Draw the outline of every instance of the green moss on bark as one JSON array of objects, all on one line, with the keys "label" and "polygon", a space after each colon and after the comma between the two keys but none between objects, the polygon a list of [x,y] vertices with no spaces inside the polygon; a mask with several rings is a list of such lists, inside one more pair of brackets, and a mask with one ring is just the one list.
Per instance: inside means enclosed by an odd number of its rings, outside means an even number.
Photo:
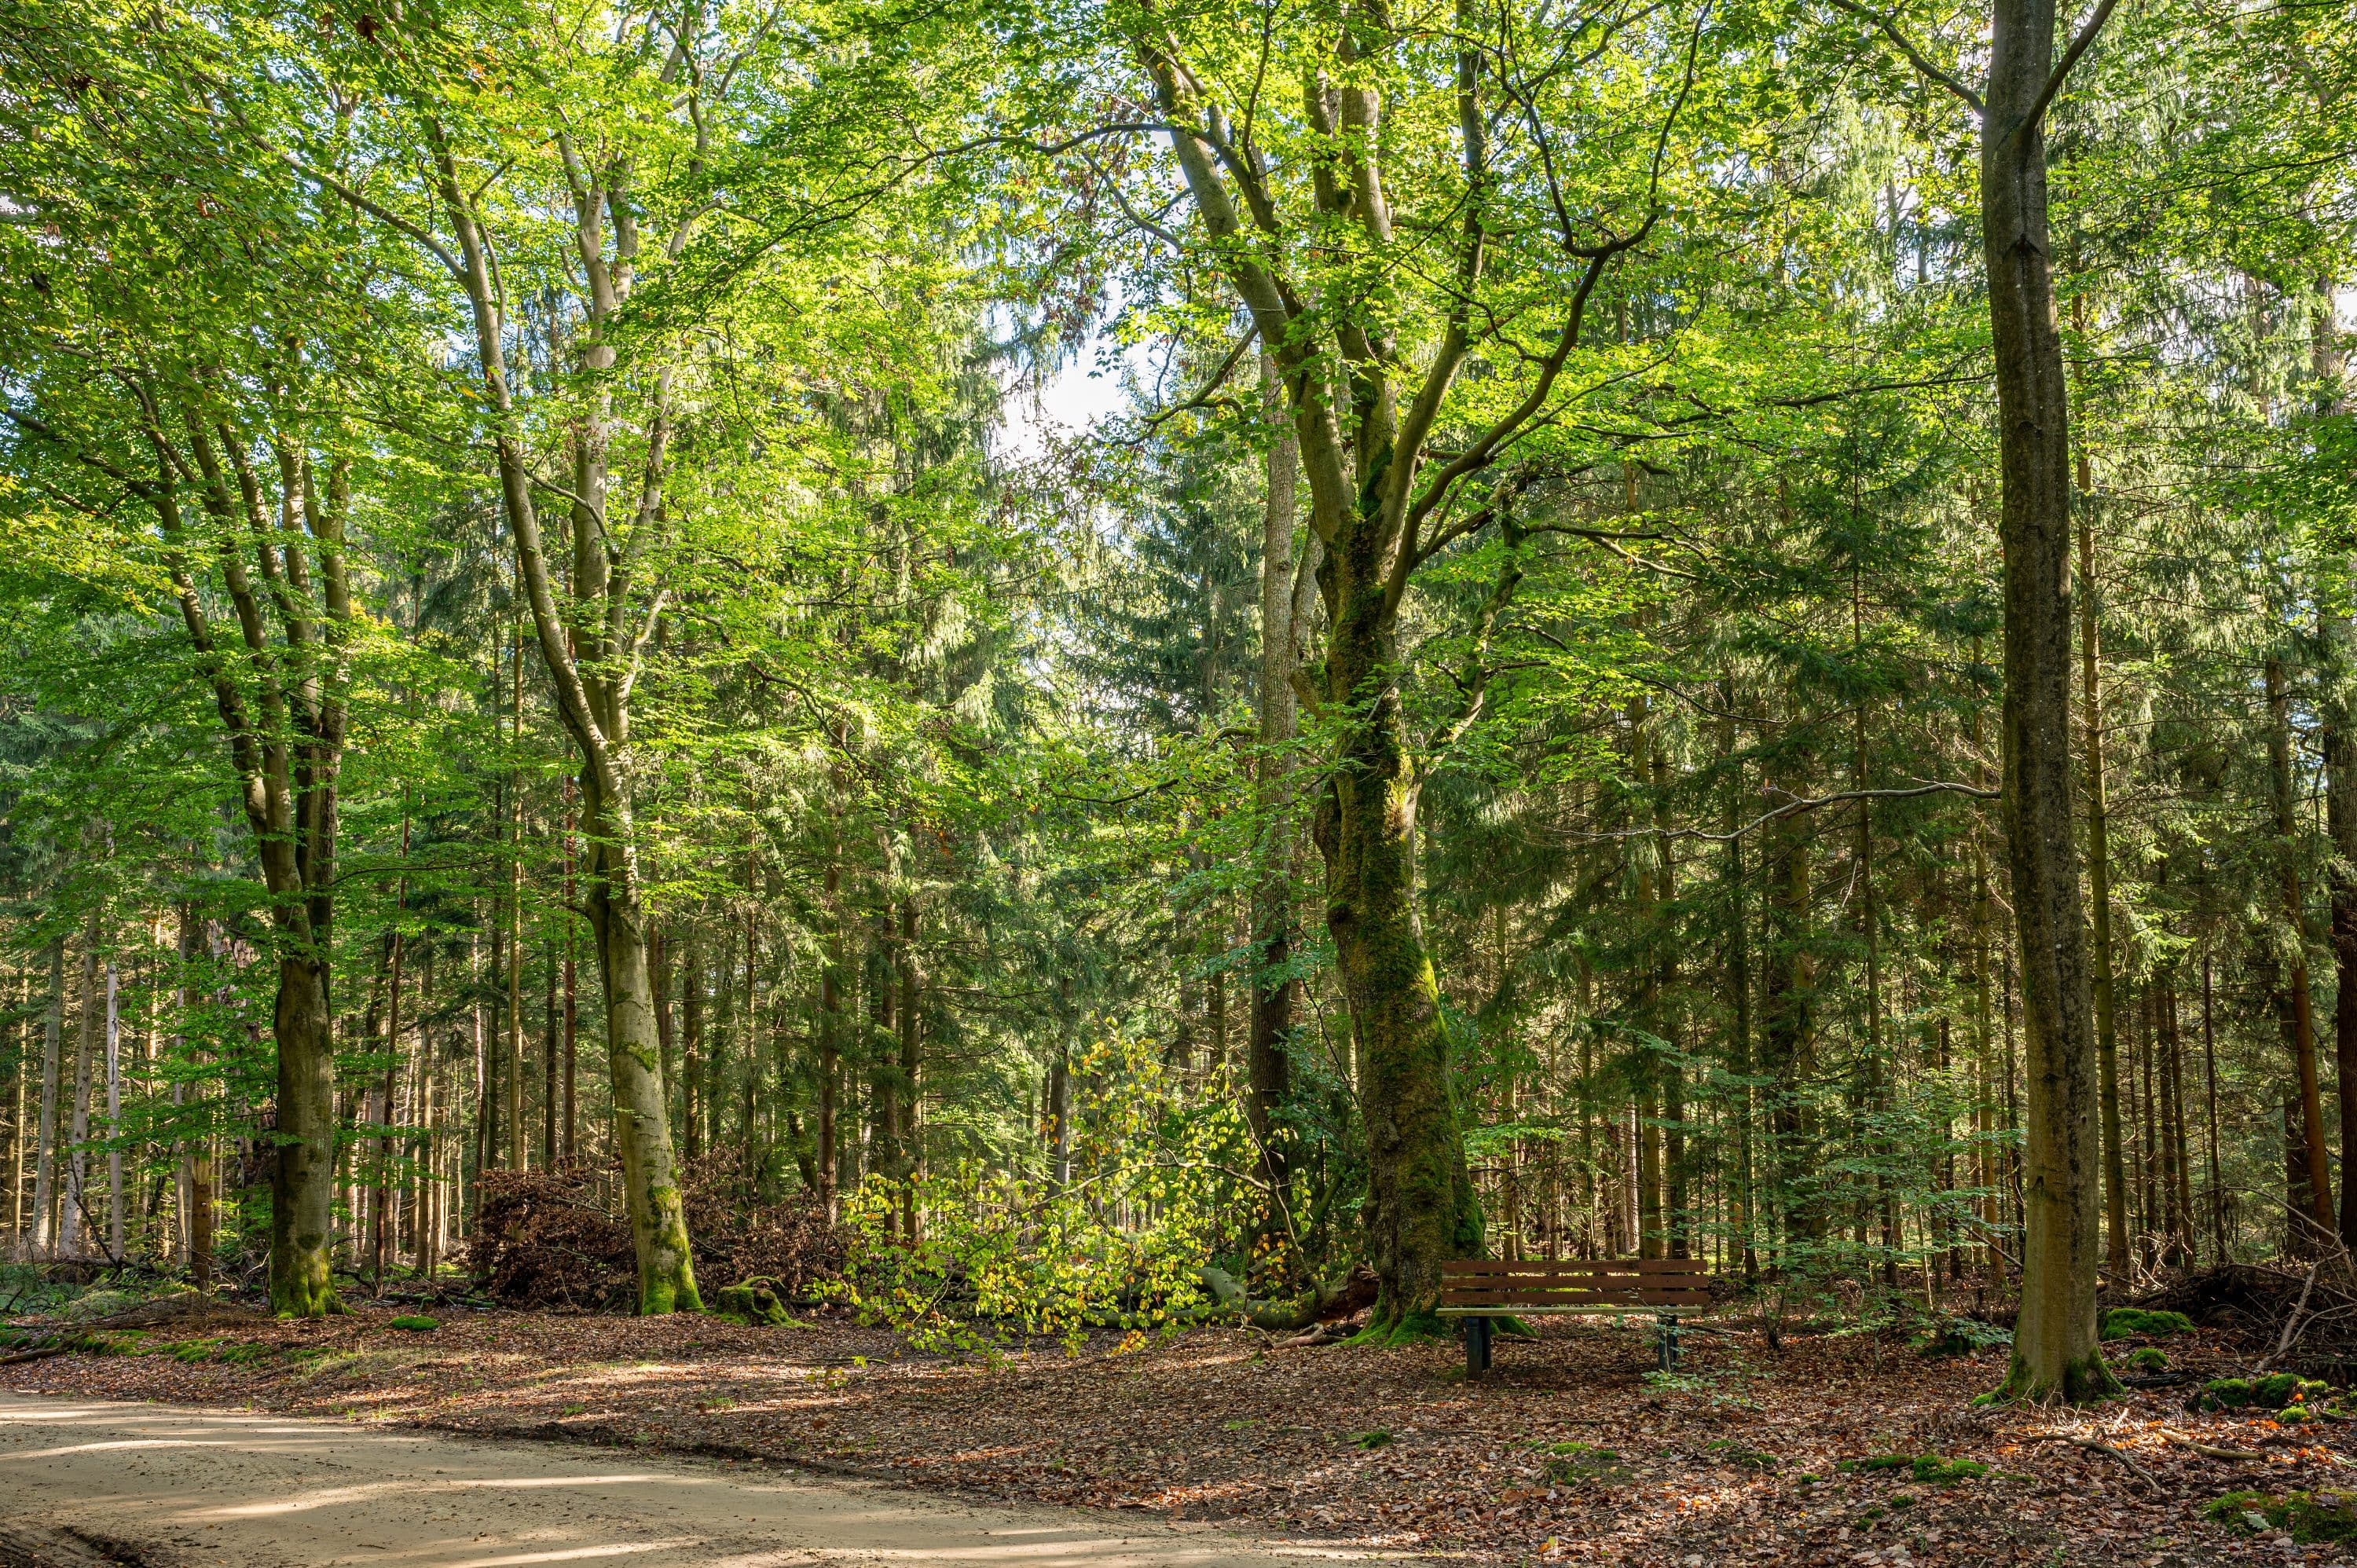
[{"label": "green moss on bark", "polygon": [[2060,1378],[2041,1381],[2017,1348],[2007,1377],[1992,1396],[1995,1402],[2092,1404],[2118,1396],[2125,1391],[2104,1360],[2100,1349],[2091,1349],[2084,1357],[2066,1364]]}]

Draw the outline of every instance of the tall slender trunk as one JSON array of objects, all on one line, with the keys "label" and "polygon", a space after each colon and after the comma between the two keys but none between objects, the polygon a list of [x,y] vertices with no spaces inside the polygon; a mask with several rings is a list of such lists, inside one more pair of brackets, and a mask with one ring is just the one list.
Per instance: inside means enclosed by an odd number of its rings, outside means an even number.
[{"label": "tall slender trunk", "polygon": [[921,1208],[918,1189],[924,1175],[922,1096],[922,1037],[920,1003],[923,977],[918,956],[920,917],[914,896],[905,894],[900,901],[899,933],[895,951],[899,1004],[900,1125],[900,1173],[907,1182],[903,1196],[902,1229],[906,1240],[912,1245],[920,1240]]},{"label": "tall slender trunk", "polygon": [[[577,1063],[578,1010],[576,965],[576,929],[569,911],[576,899],[577,811],[572,779],[565,786],[567,813],[564,845],[563,892],[567,913],[564,920],[562,989],[562,1135],[559,1157],[568,1164],[579,1161],[578,1133]],[[660,985],[659,939],[650,930],[651,972],[654,983]],[[663,1043],[660,1001],[649,998],[655,1008],[659,1047]],[[659,1071],[666,1090],[669,1079]]]},{"label": "tall slender trunk", "polygon": [[36,1142],[32,1251],[44,1260],[57,1256],[58,1231],[55,1219],[61,1061],[65,993],[64,937],[53,936],[46,950],[47,998],[42,1025],[42,1059]]},{"label": "tall slender trunk", "polygon": [[[610,1102],[638,1270],[640,1311],[650,1315],[700,1308],[661,1080],[630,787],[628,678],[616,671],[635,655],[622,619],[627,576],[608,555],[603,514],[605,381],[616,360],[604,328],[627,285],[635,229],[618,221],[616,253],[608,258],[597,224],[606,200],[619,212],[630,211],[626,191],[576,190],[576,234],[591,292],[592,341],[582,360],[594,383],[577,443],[571,596],[597,660],[576,659],[573,628],[557,603],[507,375],[503,317],[478,214],[437,119],[425,124],[438,191],[463,259],[455,269],[468,300],[487,408],[498,424],[494,450],[518,573],[564,724],[579,759],[580,825],[591,850],[582,873],[606,1015]],[[640,514],[631,537],[656,527],[667,427],[668,370],[655,375]]]},{"label": "tall slender trunk", "polygon": [[703,1007],[705,980],[700,943],[691,932],[683,963],[682,1089],[683,1145],[686,1158],[693,1161],[702,1157],[701,1128],[704,1100],[704,1067],[701,1059]]},{"label": "tall slender trunk", "polygon": [[1728,1068],[1738,1085],[1728,1112],[1736,1121],[1735,1166],[1729,1197],[1746,1280],[1757,1281],[1759,1271],[1753,1132],[1756,1111],[1753,1083],[1750,951],[1746,877],[1738,821],[1744,788],[1741,764],[1736,758],[1735,681],[1731,672],[1723,674],[1718,684],[1722,714],[1719,739],[1720,758],[1728,774],[1722,812],[1722,829],[1726,835],[1727,982],[1730,993]]},{"label": "tall slender trunk", "polygon": [[2338,1233],[2328,1167],[2311,989],[2307,960],[2308,929],[2305,898],[2298,869],[2295,806],[2289,749],[2287,690],[2280,659],[2270,657],[2265,663],[2264,676],[2269,715],[2269,754],[2278,843],[2276,849],[2287,941],[2285,970],[2288,1005],[2287,1023],[2296,1062],[2299,1131],[2304,1145],[2304,1164],[2309,1176],[2303,1214],[2316,1225],[2316,1235],[2301,1245],[2303,1252]]},{"label": "tall slender trunk", "polygon": [[2089,1136],[2098,1093],[2071,781],[2069,559],[2071,504],[2070,413],[2053,294],[2042,116],[2055,84],[2054,0],[1994,0],[1980,166],[1983,237],[1991,310],[2003,480],[1999,534],[2004,565],[2004,811],[2022,981],[2028,1094],[2025,1274],[2011,1366],[2002,1391],[2012,1398],[2087,1400],[2117,1391],[2099,1350],[2096,1318],[2100,1141]]},{"label": "tall slender trunk", "polygon": [[2338,1232],[2344,1245],[2357,1250],[2357,728],[2345,683],[2357,677],[2357,659],[2352,659],[2352,633],[2346,616],[2329,617],[2326,643],[2331,653],[2321,710],[2328,827],[2333,852],[2329,871],[2330,939],[2335,960],[2334,1051],[2336,1059],[2342,1180]]},{"label": "tall slender trunk", "polygon": [[[1272,446],[1266,462],[1260,582],[1260,660],[1257,692],[1260,753],[1254,768],[1255,804],[1260,823],[1252,908],[1254,955],[1247,1058],[1247,1119],[1270,1196],[1261,1234],[1265,1248],[1292,1234],[1285,1208],[1290,1201],[1289,1133],[1284,1117],[1291,1094],[1291,1064],[1287,1049],[1300,985],[1291,975],[1296,831],[1292,822],[1292,748],[1297,737],[1297,698],[1294,687],[1303,633],[1300,598],[1308,574],[1297,570],[1292,549],[1297,506],[1298,441],[1287,424]],[[1274,421],[1283,419],[1281,391],[1272,360],[1262,361],[1263,412]]]},{"label": "tall slender trunk", "polygon": [[2216,1262],[2223,1263],[2231,1260],[2225,1223],[2225,1193],[2222,1179],[2218,1142],[2217,1090],[2212,964],[2209,944],[2204,940],[2202,956],[2202,1026],[2206,1089],[2205,1093],[2207,1159],[2212,1218]]},{"label": "tall slender trunk", "polygon": [[[506,1051],[502,1072],[505,1092],[504,1124],[509,1168],[522,1172],[529,1165],[524,1094],[524,1058],[522,1038],[522,811],[519,774],[511,765],[507,779],[508,864],[505,940],[507,958]],[[511,740],[521,747],[522,691],[521,628],[511,631]]]},{"label": "tall slender trunk", "polygon": [[82,1257],[87,1247],[88,1197],[88,1151],[91,1103],[96,1052],[94,1047],[100,1028],[100,1004],[97,995],[99,963],[100,919],[95,908],[89,914],[83,932],[73,1082],[67,1113],[66,1167],[60,1230],[61,1250],[70,1258]]},{"label": "tall slender trunk", "polygon": [[[2082,728],[2084,743],[2088,819],[2090,975],[2099,1070],[2106,1266],[2124,1282],[2129,1275],[2129,1240],[2116,1041],[2116,1004],[2114,975],[2107,803],[2100,639],[2094,566],[2091,463],[2083,442],[2076,455],[2076,476],[2082,500],[2078,532],[2079,609],[2082,673]],[[2083,329],[2083,302],[2074,300],[2074,312]]]},{"label": "tall slender trunk", "polygon": [[841,854],[839,843],[831,845],[824,877],[825,905],[832,928],[821,974],[816,1128],[818,1193],[823,1209],[831,1219],[836,1211],[839,1155],[837,1091],[840,1061],[841,975],[845,960],[841,893]]},{"label": "tall slender trunk", "polygon": [[124,1228],[124,1159],[122,1144],[122,1083],[118,977],[117,966],[111,958],[105,966],[104,1044],[106,1079],[109,1197],[108,1201],[108,1256],[119,1262],[126,1258]]}]

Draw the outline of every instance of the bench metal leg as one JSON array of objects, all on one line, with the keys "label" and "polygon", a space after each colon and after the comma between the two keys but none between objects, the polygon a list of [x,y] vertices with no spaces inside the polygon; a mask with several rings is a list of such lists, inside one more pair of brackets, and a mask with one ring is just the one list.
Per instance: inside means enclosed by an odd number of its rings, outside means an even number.
[{"label": "bench metal leg", "polygon": [[1480,1375],[1490,1369],[1491,1362],[1491,1320],[1484,1316],[1469,1316],[1462,1320],[1467,1356],[1467,1369],[1469,1377]]},{"label": "bench metal leg", "polygon": [[1664,1314],[1659,1318],[1660,1326],[1659,1344],[1661,1369],[1664,1373],[1675,1371],[1678,1354],[1677,1329],[1679,1321],[1675,1316]]}]

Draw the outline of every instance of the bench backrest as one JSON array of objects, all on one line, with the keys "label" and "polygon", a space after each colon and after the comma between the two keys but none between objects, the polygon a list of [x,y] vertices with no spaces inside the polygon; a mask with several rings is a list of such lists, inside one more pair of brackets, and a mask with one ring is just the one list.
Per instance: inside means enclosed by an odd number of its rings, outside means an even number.
[{"label": "bench backrest", "polygon": [[1443,1262],[1439,1305],[1444,1308],[1610,1308],[1699,1309],[1711,1305],[1707,1264],[1694,1259],[1620,1259],[1617,1260],[1521,1261],[1468,1260]]}]

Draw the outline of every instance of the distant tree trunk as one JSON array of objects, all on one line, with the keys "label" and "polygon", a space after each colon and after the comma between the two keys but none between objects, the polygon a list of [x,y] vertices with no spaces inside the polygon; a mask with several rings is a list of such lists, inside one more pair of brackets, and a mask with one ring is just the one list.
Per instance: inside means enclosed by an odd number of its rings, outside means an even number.
[{"label": "distant tree trunk", "polygon": [[[2076,455],[2076,473],[2082,501],[2078,532],[2079,597],[2082,672],[2082,727],[2084,743],[2088,817],[2090,973],[2099,1071],[2106,1266],[2124,1283],[2129,1274],[2129,1238],[2116,1041],[2116,1004],[2114,975],[2102,676],[2094,566],[2091,463],[2083,442]],[[2084,302],[2074,300],[2074,311],[2083,330]]]},{"label": "distant tree trunk", "polygon": [[562,1055],[561,1028],[558,993],[561,966],[556,938],[549,937],[543,941],[544,982],[542,1089],[543,1101],[541,1150],[543,1167],[554,1171],[562,1161],[561,1079]]},{"label": "distant tree trunk", "polygon": [[96,1052],[93,1048],[101,1027],[98,986],[100,926],[98,911],[93,908],[87,918],[82,942],[73,1086],[68,1112],[67,1161],[60,1233],[62,1252],[70,1258],[81,1258],[86,1251],[88,1208],[87,1176],[90,1115]]},{"label": "distant tree trunk", "polygon": [[838,1167],[837,1112],[836,1101],[839,1069],[840,977],[845,957],[842,928],[840,846],[831,849],[824,875],[824,906],[834,927],[823,964],[820,987],[816,1140],[816,1165],[820,1202],[830,1219],[836,1215]]},{"label": "distant tree trunk", "polygon": [[1060,1039],[1056,1056],[1050,1065],[1045,1101],[1051,1188],[1060,1193],[1071,1180],[1070,1073],[1067,1045]]},{"label": "distant tree trunk", "polygon": [[[577,1076],[578,1004],[576,983],[576,929],[571,910],[576,902],[577,809],[574,781],[568,778],[565,789],[567,812],[564,846],[563,887],[566,910],[564,916],[562,1043],[563,1047],[562,1090],[563,1111],[560,1157],[569,1165],[580,1160]],[[651,946],[658,939],[650,927],[651,984],[660,984],[659,961]],[[658,1043],[660,1047],[662,1023],[661,1004],[656,1002]],[[667,1110],[668,1078],[658,1070]]]},{"label": "distant tree trunk", "polygon": [[57,1167],[65,984],[63,936],[55,936],[47,946],[47,1002],[43,1015],[41,1078],[36,1144],[32,1250],[35,1255],[48,1260],[57,1256],[59,1234],[56,1218]]},{"label": "distant tree trunk", "polygon": [[912,1246],[920,1240],[921,1210],[917,1189],[924,1175],[922,1098],[922,1038],[920,1005],[923,980],[917,951],[920,920],[914,896],[904,895],[899,905],[899,938],[895,950],[899,1000],[899,1092],[902,1105],[899,1132],[903,1142],[902,1174],[909,1183],[903,1193],[902,1230],[906,1240]]},{"label": "distant tree trunk", "polygon": [[1727,983],[1730,993],[1728,1066],[1738,1086],[1728,1109],[1736,1122],[1735,1166],[1729,1196],[1746,1280],[1756,1281],[1759,1273],[1753,1129],[1756,1112],[1753,1085],[1750,955],[1747,889],[1739,818],[1743,791],[1742,768],[1735,758],[1736,689],[1732,673],[1725,673],[1718,683],[1722,713],[1719,740],[1719,757],[1728,774],[1721,822],[1727,843],[1725,875],[1727,932]]},{"label": "distant tree trunk", "polygon": [[[1782,1208],[1789,1240],[1809,1243],[1822,1238],[1826,1219],[1818,1173],[1814,1169],[1815,1117],[1811,1106],[1816,1068],[1812,994],[1813,976],[1810,951],[1813,891],[1808,822],[1804,813],[1792,813],[1767,823],[1763,849],[1768,886],[1761,1014],[1762,1074],[1770,1080],[1769,1178]],[[1770,810],[1807,792],[1799,778],[1779,782],[1762,778],[1762,801]]]},{"label": "distant tree trunk", "polygon": [[2346,616],[2328,617],[2327,643],[2332,653],[2321,711],[2328,826],[2333,852],[2329,869],[2330,938],[2336,963],[2334,1026],[2342,1176],[2338,1230],[2343,1245],[2357,1250],[2357,723],[2352,723],[2349,695],[2342,683],[2357,677],[2357,660],[2351,657],[2352,633]]},{"label": "distant tree trunk", "polygon": [[2100,1141],[2089,1137],[2098,1093],[2071,783],[2069,560],[2071,504],[2070,413],[2053,295],[2043,116],[2055,83],[2054,0],[1993,0],[1989,63],[1982,123],[1980,188],[2000,431],[2004,583],[2004,813],[2022,980],[2028,1081],[2025,1273],[2011,1367],[2002,1391],[2018,1400],[2102,1398],[2118,1390],[2099,1352],[2096,1319]]},{"label": "distant tree trunk", "polygon": [[2212,953],[2205,939],[2202,954],[2202,1029],[2205,1063],[2207,1158],[2211,1212],[2216,1263],[2231,1262],[2225,1220],[2225,1193],[2222,1178],[2218,1144],[2217,1090],[2214,1033],[2214,1014]]},{"label": "distant tree trunk", "polygon": [[[502,1072],[505,1090],[504,1122],[509,1168],[521,1172],[528,1167],[528,1137],[525,1113],[522,1006],[522,814],[519,774],[511,767],[508,780],[508,865],[505,940],[507,964],[506,1054]],[[522,695],[521,628],[511,630],[512,697],[511,716],[512,739],[521,745]]]},{"label": "distant tree trunk", "polygon": [[2278,842],[2277,852],[2287,939],[2287,961],[2282,965],[2288,1005],[2287,1024],[2297,1066],[2300,1134],[2304,1144],[2302,1165],[2308,1175],[2306,1215],[2317,1227],[2313,1242],[2299,1249],[2303,1254],[2339,1232],[2330,1193],[2310,983],[2307,960],[2307,916],[2297,861],[2297,826],[2289,754],[2287,693],[2280,659],[2269,657],[2264,668],[2270,718],[2269,752]]},{"label": "distant tree trunk", "polygon": [[111,959],[105,966],[104,1042],[106,1080],[109,1192],[107,1255],[118,1264],[125,1259],[123,1151],[121,1145],[122,1086],[117,966]]},{"label": "distant tree trunk", "polygon": [[2166,1166],[2169,1191],[2167,1262],[2173,1267],[2185,1267],[2191,1262],[2190,1187],[2189,1171],[2189,1150],[2184,1094],[2183,1043],[2174,970],[2160,986],[2159,1005],[2163,1047],[2167,1138]]}]

